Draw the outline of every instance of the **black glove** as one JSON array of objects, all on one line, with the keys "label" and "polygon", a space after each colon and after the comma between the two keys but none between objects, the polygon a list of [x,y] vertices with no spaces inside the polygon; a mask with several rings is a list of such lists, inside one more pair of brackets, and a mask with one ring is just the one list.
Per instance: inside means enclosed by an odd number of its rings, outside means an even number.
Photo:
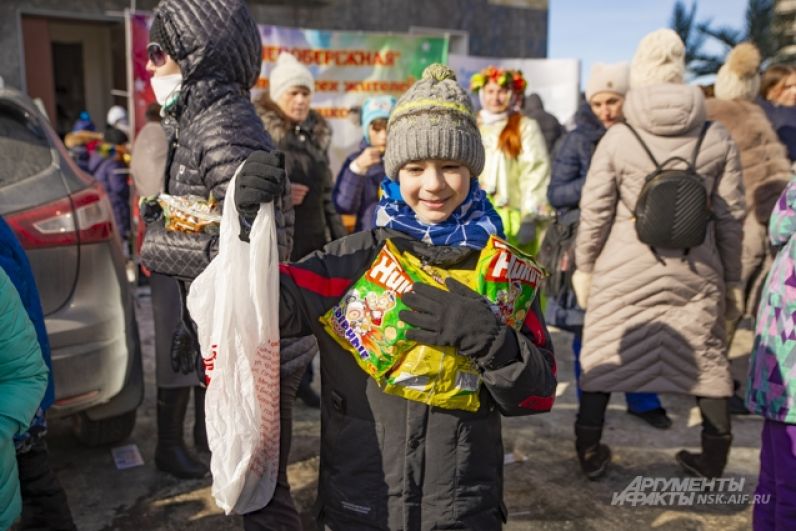
[{"label": "black glove", "polygon": [[147,225],[159,220],[163,217],[163,210],[156,197],[152,197],[150,198],[142,198],[139,207],[141,217]]},{"label": "black glove", "polygon": [[171,367],[174,372],[180,374],[188,374],[195,370],[195,357],[199,349],[198,345],[193,337],[185,328],[184,323],[179,323],[172,337],[171,352]]},{"label": "black glove", "polygon": [[450,277],[446,280],[447,291],[422,283],[415,283],[411,291],[405,294],[402,300],[412,311],[402,310],[399,315],[400,319],[415,328],[407,330],[406,337],[423,344],[439,346],[451,346],[457,348],[459,353],[477,359],[488,355],[493,342],[504,327],[490,308],[486,299],[463,284]]},{"label": "black glove", "polygon": [[536,222],[532,219],[527,219],[521,222],[521,225],[516,237],[518,245],[525,246],[532,244],[536,239],[536,230],[537,232]]},{"label": "black glove", "polygon": [[247,218],[254,219],[261,203],[268,203],[284,195],[286,188],[286,178],[284,154],[279,151],[266,152],[257,150],[248,156],[236,180],[235,201],[238,212]]}]

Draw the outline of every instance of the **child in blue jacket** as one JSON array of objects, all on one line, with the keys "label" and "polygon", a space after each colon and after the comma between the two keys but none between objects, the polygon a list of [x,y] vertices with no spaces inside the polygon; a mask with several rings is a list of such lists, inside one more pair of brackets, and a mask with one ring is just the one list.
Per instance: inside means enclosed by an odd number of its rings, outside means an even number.
[{"label": "child in blue jacket", "polygon": [[359,149],[346,159],[336,179],[333,194],[333,201],[339,213],[344,214],[356,215],[355,231],[369,230],[375,227],[374,213],[379,199],[379,185],[386,175],[382,158],[386,149],[387,129],[387,121],[397,101],[393,96],[374,96],[365,101],[362,108],[361,121],[364,137]]}]

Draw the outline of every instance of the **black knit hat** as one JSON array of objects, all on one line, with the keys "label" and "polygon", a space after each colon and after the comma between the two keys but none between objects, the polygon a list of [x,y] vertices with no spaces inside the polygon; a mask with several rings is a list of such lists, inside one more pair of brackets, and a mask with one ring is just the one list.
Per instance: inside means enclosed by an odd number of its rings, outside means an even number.
[{"label": "black knit hat", "polygon": [[160,15],[155,15],[149,31],[149,43],[158,43],[164,51],[173,59],[175,58],[176,51],[168,37],[164,22]]}]

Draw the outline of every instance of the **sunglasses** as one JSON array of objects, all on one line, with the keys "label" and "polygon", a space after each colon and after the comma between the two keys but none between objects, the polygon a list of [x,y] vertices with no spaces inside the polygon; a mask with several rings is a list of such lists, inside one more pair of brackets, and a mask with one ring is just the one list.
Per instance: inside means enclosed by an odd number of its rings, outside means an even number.
[{"label": "sunglasses", "polygon": [[156,67],[161,67],[166,64],[167,59],[167,55],[161,46],[157,43],[150,43],[147,47],[147,51],[148,57],[152,64]]}]

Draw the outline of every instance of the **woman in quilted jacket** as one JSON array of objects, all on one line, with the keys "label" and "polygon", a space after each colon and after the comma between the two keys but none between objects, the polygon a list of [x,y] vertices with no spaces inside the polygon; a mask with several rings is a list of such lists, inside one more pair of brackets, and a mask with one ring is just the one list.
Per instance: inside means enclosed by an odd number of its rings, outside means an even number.
[{"label": "woman in quilted jacket", "polygon": [[734,391],[727,358],[725,316],[734,314],[741,302],[727,286],[740,280],[742,221],[745,214],[743,184],[736,145],[723,125],[713,122],[706,128],[704,96],[697,87],[684,85],[684,43],[669,29],[652,32],[641,41],[631,64],[629,90],[624,107],[626,122],[633,127],[658,162],[676,155],[690,161],[696,152],[695,171],[704,181],[712,212],[703,243],[690,249],[652,249],[640,240],[635,227],[635,207],[646,178],[656,167],[642,144],[627,125],[616,124],[606,132],[593,157],[580,202],[581,214],[575,249],[576,270],[571,281],[580,305],[586,309],[581,359],[583,392],[575,426],[577,454],[584,474],[593,480],[603,474],[610,460],[610,451],[601,439],[610,392],[641,392],[680,393],[696,397],[702,416],[702,453],[678,452],[677,459],[686,472],[714,478],[723,474],[732,439],[727,401]]},{"label": "woman in quilted jacket", "polygon": [[[162,107],[163,125],[168,143],[163,189],[175,196],[195,195],[205,199],[212,197],[223,204],[227,187],[238,168],[252,151],[273,151],[271,139],[264,130],[248,95],[259,74],[261,63],[261,40],[254,20],[244,0],[161,0],[155,9],[150,32],[147,69],[152,75],[150,82],[158,102]],[[196,385],[186,386],[182,372],[192,368],[197,349],[194,339],[182,322],[159,334],[158,341],[172,346],[170,351],[175,370],[171,371],[173,378],[166,382],[159,377],[157,408],[158,440],[154,462],[159,469],[181,478],[201,478],[208,474],[208,466],[187,450],[183,438],[183,427],[192,386],[195,410],[194,443],[198,449],[208,449],[204,420],[204,389]],[[158,268],[145,261],[144,265],[154,271],[180,278],[182,291],[209,263],[217,252],[217,236],[200,233],[179,233],[157,230],[151,216],[141,255],[147,257],[146,248],[155,249]],[[293,210],[286,193],[275,202],[275,212],[280,258],[287,259],[292,245]],[[279,486],[273,501],[298,521],[285,479]],[[155,301],[155,322],[173,318],[181,310],[167,304],[159,309]],[[172,301],[166,292],[164,300]]]},{"label": "woman in quilted jacket", "polygon": [[762,433],[759,480],[755,493],[760,496],[754,506],[753,527],[756,531],[779,529],[796,529],[796,405],[793,400],[796,395],[796,376],[793,369],[796,358],[796,340],[793,334],[796,311],[796,287],[793,283],[796,272],[796,181],[792,179],[776,204],[769,222],[769,239],[771,244],[779,249],[765,284],[757,317],[755,343],[750,362],[746,402],[750,411],[765,418]]}]

